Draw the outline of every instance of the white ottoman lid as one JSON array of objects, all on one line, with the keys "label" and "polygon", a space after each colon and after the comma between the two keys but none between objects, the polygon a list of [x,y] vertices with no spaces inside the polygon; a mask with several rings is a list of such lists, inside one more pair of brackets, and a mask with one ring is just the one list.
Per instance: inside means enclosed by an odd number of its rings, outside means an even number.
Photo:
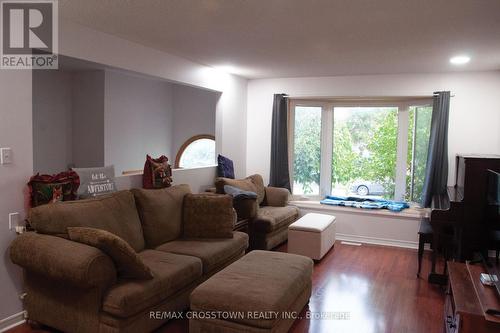
[{"label": "white ottoman lid", "polygon": [[334,222],[336,218],[335,216],[315,213],[308,213],[292,224],[289,227],[290,230],[297,230],[313,232],[321,232],[324,230]]}]

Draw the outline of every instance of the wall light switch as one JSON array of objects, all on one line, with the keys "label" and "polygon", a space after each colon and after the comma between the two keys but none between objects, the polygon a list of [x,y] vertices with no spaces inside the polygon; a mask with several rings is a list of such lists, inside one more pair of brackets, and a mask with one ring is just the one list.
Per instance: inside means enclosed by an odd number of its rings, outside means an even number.
[{"label": "wall light switch", "polygon": [[5,164],[11,164],[12,162],[12,149],[10,148],[0,148],[0,164],[4,165]]},{"label": "wall light switch", "polygon": [[9,230],[11,230],[19,226],[20,214],[17,212],[13,212],[15,213],[9,213]]}]

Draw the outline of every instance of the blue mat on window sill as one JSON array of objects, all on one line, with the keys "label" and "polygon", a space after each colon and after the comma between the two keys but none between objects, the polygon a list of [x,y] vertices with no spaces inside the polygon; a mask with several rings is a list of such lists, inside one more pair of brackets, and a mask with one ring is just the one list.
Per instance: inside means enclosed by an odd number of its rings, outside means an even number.
[{"label": "blue mat on window sill", "polygon": [[387,209],[391,211],[398,212],[410,207],[407,202],[395,201],[379,199],[356,197],[329,196],[328,196],[319,202],[322,204],[336,206],[341,206],[358,208],[369,209]]}]

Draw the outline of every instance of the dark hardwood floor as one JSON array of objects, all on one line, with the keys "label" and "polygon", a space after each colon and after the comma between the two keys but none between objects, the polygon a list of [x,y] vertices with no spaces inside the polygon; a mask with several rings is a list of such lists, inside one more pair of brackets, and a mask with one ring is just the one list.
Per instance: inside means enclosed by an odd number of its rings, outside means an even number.
[{"label": "dark hardwood floor", "polygon": [[356,246],[337,244],[320,263],[315,265],[313,276],[313,290],[308,310],[314,313],[329,312],[347,312],[350,320],[301,320],[296,322],[291,332],[430,332],[442,332],[443,322],[444,289],[428,283],[426,279],[430,266],[430,256],[426,254],[420,279],[416,277],[417,263],[417,254],[415,250],[366,245]]},{"label": "dark hardwood floor", "polygon": [[[305,317],[307,310],[316,316],[323,315],[335,317],[330,319],[302,319],[295,322],[290,332],[308,332],[312,333],[327,332],[385,333],[414,332],[436,333],[442,332],[443,318],[444,289],[427,283],[426,279],[430,266],[430,255],[425,253],[421,278],[416,278],[417,260],[416,250],[366,245],[359,246],[345,245],[337,241],[335,247],[315,266],[313,276],[313,291],[308,307],[300,314]],[[175,332],[188,332],[188,320],[174,320],[159,328],[158,333]],[[9,331],[8,333],[51,332],[47,330],[33,330],[26,324]],[[286,252],[286,244],[276,250]]]}]

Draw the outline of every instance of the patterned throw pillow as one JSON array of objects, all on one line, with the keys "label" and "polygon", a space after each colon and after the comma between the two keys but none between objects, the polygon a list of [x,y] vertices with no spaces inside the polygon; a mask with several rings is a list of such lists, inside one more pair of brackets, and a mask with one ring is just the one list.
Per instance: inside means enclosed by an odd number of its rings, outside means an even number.
[{"label": "patterned throw pillow", "polygon": [[35,207],[40,205],[57,202],[75,200],[77,196],[76,194],[79,186],[79,177],[75,172],[71,171],[67,172],[63,172],[56,175],[43,175],[37,174],[32,177],[28,183],[30,191],[31,207]]},{"label": "patterned throw pillow", "polygon": [[218,177],[221,177],[233,179],[235,178],[234,171],[233,161],[228,158],[224,156],[219,154],[217,159],[218,161],[218,168],[217,166]]},{"label": "patterned throw pillow", "polygon": [[233,208],[233,202],[232,197],[228,195],[212,194],[188,194],[184,196],[183,219],[183,236],[186,238],[233,238],[233,228],[237,218],[236,213]]},{"label": "patterned throw pillow", "polygon": [[86,168],[72,168],[78,174],[80,181],[80,185],[78,191],[78,198],[81,199],[90,198],[114,192],[116,191],[115,178],[114,166],[110,166],[106,167]]},{"label": "patterned throw pillow", "polygon": [[170,165],[167,157],[163,155],[156,159],[152,158],[151,156],[147,155],[146,160],[144,167],[143,178],[143,188],[148,189],[156,189],[170,187],[172,182],[172,173]]},{"label": "patterned throw pillow", "polygon": [[99,249],[111,257],[117,269],[119,277],[123,278],[138,279],[153,279],[153,274],[150,268],[144,264],[142,260],[128,243],[117,235],[101,229],[82,227],[68,227],[67,230],[70,240],[88,245]]}]

